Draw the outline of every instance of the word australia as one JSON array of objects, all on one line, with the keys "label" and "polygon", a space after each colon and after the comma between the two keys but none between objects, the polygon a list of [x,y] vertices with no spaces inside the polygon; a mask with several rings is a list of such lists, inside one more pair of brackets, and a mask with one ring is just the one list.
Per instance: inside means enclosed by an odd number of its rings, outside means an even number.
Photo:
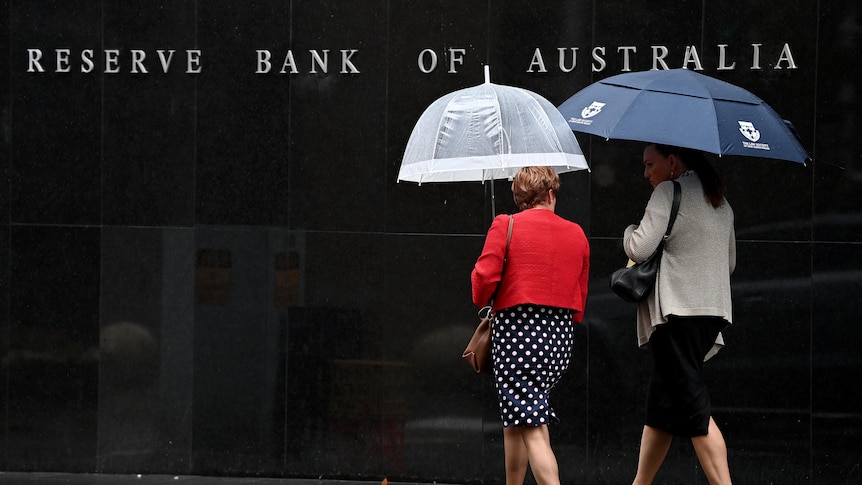
[{"label": "word australia", "polygon": [[[652,63],[652,70],[667,69],[674,67],[680,67],[700,71],[704,70],[704,65],[697,47],[693,45],[685,46],[684,52],[672,54],[666,45],[652,45],[647,49],[639,50],[637,46],[617,46],[616,49],[598,46],[592,48],[588,61],[593,72],[603,72],[608,66],[608,59],[615,55],[621,64],[620,71],[632,71],[631,64],[632,60],[646,55]],[[551,69],[558,69],[563,72],[572,72],[578,67],[579,47],[558,47],[556,51],[535,49],[526,71],[544,73]],[[798,69],[790,45],[786,42],[781,49],[774,52],[763,52],[763,45],[759,43],[750,43],[747,67],[751,70],[763,70],[762,59],[766,56],[766,61],[772,69]],[[714,47],[717,52],[717,63],[713,67],[717,70],[735,70],[738,62],[727,53],[728,44],[718,44]]]}]

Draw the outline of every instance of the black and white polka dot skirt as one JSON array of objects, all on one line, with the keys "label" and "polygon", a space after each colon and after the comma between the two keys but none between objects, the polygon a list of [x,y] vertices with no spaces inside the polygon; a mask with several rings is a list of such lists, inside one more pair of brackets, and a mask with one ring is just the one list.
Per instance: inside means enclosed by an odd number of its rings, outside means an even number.
[{"label": "black and white polka dot skirt", "polygon": [[567,369],[572,354],[573,340],[572,310],[534,305],[520,305],[498,311],[493,325],[492,354],[496,386],[503,427],[526,426],[539,426],[560,422],[549,403],[549,395]]}]

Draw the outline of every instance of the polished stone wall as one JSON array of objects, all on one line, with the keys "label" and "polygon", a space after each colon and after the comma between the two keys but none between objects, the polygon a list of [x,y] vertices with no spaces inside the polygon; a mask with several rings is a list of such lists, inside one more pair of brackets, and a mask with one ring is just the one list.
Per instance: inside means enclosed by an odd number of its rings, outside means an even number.
[{"label": "polished stone wall", "polygon": [[[414,481],[503,483],[502,440],[492,383],[469,373],[457,357],[475,323],[468,279],[493,211],[513,211],[506,181],[491,185],[395,183],[401,156],[413,125],[426,106],[443,94],[483,82],[482,64],[490,64],[492,81],[534,90],[557,105],[591,82],[623,71],[652,69],[654,45],[666,48],[669,68],[684,67],[686,46],[695,46],[703,72],[754,91],[794,124],[817,161],[810,167],[779,161],[728,157],[711,159],[726,182],[736,215],[739,264],[733,279],[735,324],[726,331],[727,347],[707,365],[717,421],[725,432],[733,474],[739,483],[860,483],[862,336],[857,301],[862,285],[862,177],[860,36],[862,12],[854,0],[773,2],[679,1],[674,2],[382,0],[275,1],[8,1],[3,13],[4,65],[0,216],[0,470],[363,478]],[[640,167],[641,144],[578,136],[592,171],[565,174],[557,212],[585,227],[592,246],[591,294],[570,372],[554,397],[563,424],[551,429],[564,483],[626,483],[635,471],[650,357],[635,345],[634,308],[609,294],[605,278],[626,259],[619,244],[623,227],[639,219],[650,190]],[[689,443],[677,440],[660,475],[662,483],[706,483]],[[557,49],[578,47],[577,64],[559,67]]]}]

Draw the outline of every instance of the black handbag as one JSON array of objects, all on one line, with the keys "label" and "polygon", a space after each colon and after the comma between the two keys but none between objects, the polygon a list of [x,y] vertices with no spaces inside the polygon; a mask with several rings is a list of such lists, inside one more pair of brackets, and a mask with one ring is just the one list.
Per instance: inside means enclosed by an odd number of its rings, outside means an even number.
[{"label": "black handbag", "polygon": [[669,236],[678,212],[681,195],[681,187],[678,181],[673,181],[674,187],[674,198],[666,232],[654,253],[644,261],[631,266],[619,269],[612,273],[610,280],[610,288],[621,298],[630,302],[639,302],[645,299],[654,286],[663,251],[664,245]]},{"label": "black handbag", "polygon": [[[499,287],[499,282],[497,287],[489,300],[488,305],[479,310],[480,322],[462,354],[462,358],[471,366],[476,373],[493,374],[491,354],[491,329],[494,318],[493,305],[494,298]],[[512,233],[514,218],[510,215],[508,228],[506,249],[504,255],[501,271],[501,279],[505,269],[509,246]]]}]

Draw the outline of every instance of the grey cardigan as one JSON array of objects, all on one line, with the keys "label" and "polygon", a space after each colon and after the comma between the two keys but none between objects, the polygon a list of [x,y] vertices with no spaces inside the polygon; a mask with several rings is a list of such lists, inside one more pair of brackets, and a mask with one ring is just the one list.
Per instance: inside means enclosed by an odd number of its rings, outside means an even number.
[{"label": "grey cardigan", "polygon": [[[647,344],[655,326],[666,323],[668,315],[683,316],[718,316],[732,324],[730,277],[736,266],[736,249],[733,211],[726,199],[719,208],[715,208],[706,200],[699,177],[692,171],[687,171],[676,180],[681,183],[682,195],[678,215],[664,250],[655,288],[645,301],[638,304],[638,345],[642,347]],[[630,225],[624,232],[623,244],[626,253],[633,262],[641,262],[654,252],[665,233],[673,199],[673,184],[668,181],[660,184],[654,189],[639,225]],[[716,344],[706,358],[710,358],[724,345],[723,336],[719,334]]]}]

